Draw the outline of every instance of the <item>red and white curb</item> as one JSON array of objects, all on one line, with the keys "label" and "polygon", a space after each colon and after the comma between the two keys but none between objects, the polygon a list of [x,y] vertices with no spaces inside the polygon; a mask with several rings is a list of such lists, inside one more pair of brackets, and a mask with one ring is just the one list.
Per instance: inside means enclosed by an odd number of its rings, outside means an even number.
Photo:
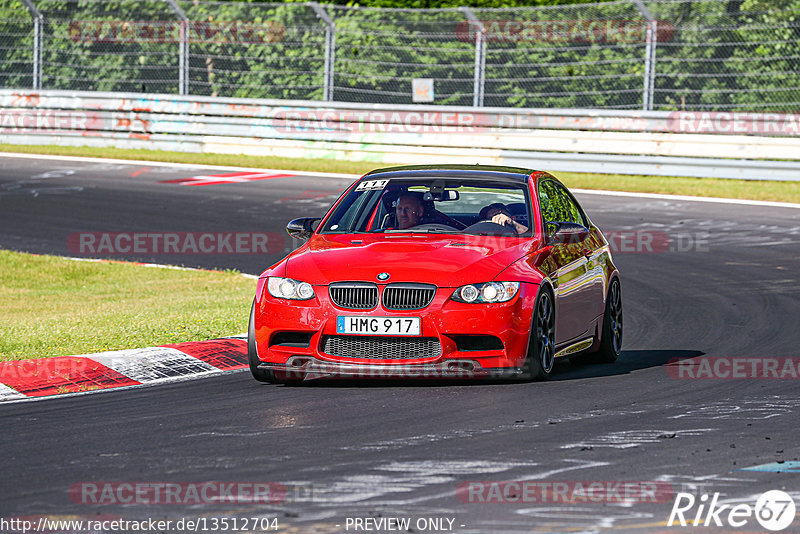
[{"label": "red and white curb", "polygon": [[241,336],[197,342],[190,342],[138,349],[132,349],[72,356],[0,362],[0,402],[17,401],[48,397],[81,394],[102,390],[132,387],[185,380],[248,368],[246,340]]}]

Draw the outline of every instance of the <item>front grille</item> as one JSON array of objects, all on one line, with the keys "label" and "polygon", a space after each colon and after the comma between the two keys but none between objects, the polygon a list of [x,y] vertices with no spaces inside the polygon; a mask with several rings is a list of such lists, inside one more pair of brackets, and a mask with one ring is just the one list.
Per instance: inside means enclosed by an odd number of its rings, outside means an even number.
[{"label": "front grille", "polygon": [[397,310],[407,310],[420,309],[429,305],[432,301],[436,292],[436,286],[425,284],[401,283],[387,285],[384,290],[383,295],[383,306],[388,309]]},{"label": "front grille", "polygon": [[415,337],[411,338],[374,336],[324,336],[322,344],[322,351],[327,354],[341,357],[367,359],[392,359],[396,360],[437,357],[441,352],[441,346],[438,338],[421,338]]},{"label": "front grille", "polygon": [[371,309],[377,307],[378,297],[378,290],[376,284],[354,282],[332,283],[329,288],[329,294],[332,301],[338,306],[342,308],[353,309]]}]

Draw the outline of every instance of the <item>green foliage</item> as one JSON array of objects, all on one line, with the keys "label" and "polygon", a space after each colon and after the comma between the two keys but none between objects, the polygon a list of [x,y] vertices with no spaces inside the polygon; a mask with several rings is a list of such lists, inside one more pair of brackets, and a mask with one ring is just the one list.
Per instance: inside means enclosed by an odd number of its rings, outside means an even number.
[{"label": "green foliage", "polygon": [[[421,9],[448,8],[467,6],[479,8],[497,8],[520,7],[578,4],[589,3],[597,0],[363,0],[359,1],[347,0],[335,0],[328,3],[346,6],[354,6],[382,8]],[[306,0],[288,0],[292,2],[301,2]]]},{"label": "green foliage", "polygon": [[190,53],[190,92],[194,94],[258,98],[299,99],[322,99],[323,93],[325,26],[309,6],[294,4],[268,4],[179,2],[181,7],[192,22]]},{"label": "green foliage", "polygon": [[800,100],[800,85],[797,74],[800,63],[800,0],[729,0],[717,2],[658,3],[653,12],[657,19],[670,22],[676,31],[668,42],[659,43],[657,60],[656,97],[655,106],[660,109],[777,111],[794,112]]},{"label": "green foliage", "polygon": [[[484,11],[476,9],[476,17],[488,22],[489,40],[487,47],[486,91],[485,106],[554,107],[562,108],[577,107],[640,108],[643,84],[644,54],[640,17],[631,2],[608,2],[574,8],[545,10],[533,8]],[[632,29],[637,30],[631,35],[622,32]]]},{"label": "green foliage", "polygon": [[431,78],[435,80],[436,102],[440,104],[472,105],[475,50],[472,43],[458,39],[457,25],[465,20],[463,14],[455,10],[433,12],[412,10],[395,12],[390,16],[383,10],[361,10],[330,8],[336,24],[335,100],[372,101],[388,103],[412,103],[412,78]]},{"label": "green foliage", "polygon": [[[259,98],[322,100],[323,96],[327,25],[307,3],[225,2],[177,1],[189,19],[188,27],[162,0],[33,0],[44,16],[42,88],[53,89],[177,93],[182,34],[188,36],[188,86],[190,94]],[[630,0],[584,3],[565,0],[471,0],[473,13],[487,26],[484,84],[484,106],[517,107],[641,109],[645,82],[646,22]],[[794,112],[800,102],[800,0],[677,0],[646,3],[658,22],[655,64],[654,110],[700,109]],[[433,78],[436,104],[472,105],[475,80],[475,30],[459,7],[461,0],[369,0],[358,2],[343,0],[322,6],[335,23],[334,100],[402,104],[412,103],[412,79]],[[22,0],[7,0],[0,5],[0,43],[5,59],[0,65],[0,87],[27,88],[33,83],[33,23]]]},{"label": "green foliage", "polygon": [[44,19],[42,86],[48,89],[149,92],[173,93],[177,91],[178,69],[178,45],[170,40],[169,36],[175,25],[176,18],[166,3],[153,0],[104,2],[86,1],[45,0],[35,2]]},{"label": "green foliage", "polygon": [[33,79],[33,47],[34,25],[31,17],[25,5],[19,0],[0,2],[0,53],[4,59],[0,63],[0,87],[31,87]]}]

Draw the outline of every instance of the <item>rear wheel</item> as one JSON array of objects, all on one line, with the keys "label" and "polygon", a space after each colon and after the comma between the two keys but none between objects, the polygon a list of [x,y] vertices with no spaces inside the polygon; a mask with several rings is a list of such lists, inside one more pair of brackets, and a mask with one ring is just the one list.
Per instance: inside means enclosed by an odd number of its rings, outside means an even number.
[{"label": "rear wheel", "polygon": [[616,361],[621,352],[622,341],[623,321],[622,305],[620,285],[619,280],[615,279],[611,282],[608,293],[603,321],[603,328],[600,346],[598,352],[592,355],[594,361],[600,363],[612,363]]},{"label": "rear wheel", "polygon": [[542,380],[548,378],[554,365],[555,345],[555,315],[552,295],[548,290],[542,289],[536,301],[534,315],[528,352],[524,368],[525,373],[528,378],[535,380]]}]

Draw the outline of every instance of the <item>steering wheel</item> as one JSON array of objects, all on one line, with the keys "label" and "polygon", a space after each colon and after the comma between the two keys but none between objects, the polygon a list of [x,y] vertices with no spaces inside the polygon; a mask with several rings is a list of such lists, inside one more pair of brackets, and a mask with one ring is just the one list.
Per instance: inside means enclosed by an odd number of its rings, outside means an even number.
[{"label": "steering wheel", "polygon": [[509,223],[503,224],[496,223],[492,220],[491,219],[488,219],[484,220],[478,222],[480,223],[491,223],[501,227],[505,229],[509,229],[512,230],[515,234],[519,234],[516,228],[513,224]]},{"label": "steering wheel", "polygon": [[518,233],[514,227],[510,225],[502,225],[489,220],[482,220],[464,229],[464,233],[470,233],[485,234],[507,236],[517,236]]}]

